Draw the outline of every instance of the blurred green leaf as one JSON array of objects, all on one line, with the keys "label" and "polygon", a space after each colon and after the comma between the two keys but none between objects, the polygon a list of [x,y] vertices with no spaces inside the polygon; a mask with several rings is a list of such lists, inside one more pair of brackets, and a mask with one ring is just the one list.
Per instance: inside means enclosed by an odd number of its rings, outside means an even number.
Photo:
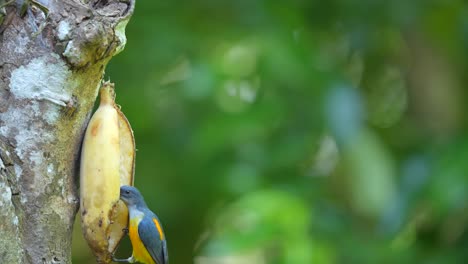
[{"label": "blurred green leaf", "polygon": [[[205,0],[199,1],[138,1],[135,13],[127,28],[127,45],[125,50],[110,62],[105,77],[116,83],[117,99],[133,127],[138,148],[135,183],[163,223],[168,241],[171,264],[221,264],[400,263],[464,263],[468,256],[466,249],[468,245],[468,184],[467,105],[468,39],[468,5],[461,0],[393,1],[364,0],[330,1]],[[95,263],[81,235],[79,225],[75,225],[73,241],[73,261],[77,263]],[[128,241],[119,248],[118,256],[129,257],[131,250]]]}]

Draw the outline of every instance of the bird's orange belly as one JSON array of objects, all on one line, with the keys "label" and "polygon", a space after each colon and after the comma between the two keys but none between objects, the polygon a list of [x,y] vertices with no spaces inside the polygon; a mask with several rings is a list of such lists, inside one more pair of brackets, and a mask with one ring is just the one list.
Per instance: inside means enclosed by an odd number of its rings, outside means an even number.
[{"label": "bird's orange belly", "polygon": [[139,219],[134,219],[130,221],[129,230],[129,236],[132,244],[133,250],[133,257],[138,261],[142,263],[149,264],[156,264],[146,249],[144,245],[139,237],[138,230],[138,225],[141,220]]}]

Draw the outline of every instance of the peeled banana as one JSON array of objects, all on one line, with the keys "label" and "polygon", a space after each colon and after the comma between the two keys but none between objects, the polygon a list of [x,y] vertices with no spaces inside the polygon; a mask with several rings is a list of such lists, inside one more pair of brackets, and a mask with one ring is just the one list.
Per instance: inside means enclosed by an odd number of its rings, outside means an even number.
[{"label": "peeled banana", "polygon": [[135,153],[135,144],[132,130],[128,121],[115,102],[114,84],[105,81],[100,90],[100,105],[90,120],[86,130],[82,146],[80,170],[80,201],[81,223],[84,237],[97,259],[98,263],[110,263],[113,253],[124,235],[128,222],[128,211],[125,205],[119,199],[120,185],[133,185]]}]

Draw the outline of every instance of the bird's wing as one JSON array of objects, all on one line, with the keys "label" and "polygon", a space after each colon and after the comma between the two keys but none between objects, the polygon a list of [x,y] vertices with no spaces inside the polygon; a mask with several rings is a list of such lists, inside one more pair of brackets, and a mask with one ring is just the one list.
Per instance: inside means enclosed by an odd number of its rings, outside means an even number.
[{"label": "bird's wing", "polygon": [[147,250],[153,259],[157,264],[168,264],[168,260],[167,245],[164,234],[161,224],[156,216],[150,216],[146,215],[140,222],[138,227],[138,231],[140,238],[144,245]]}]

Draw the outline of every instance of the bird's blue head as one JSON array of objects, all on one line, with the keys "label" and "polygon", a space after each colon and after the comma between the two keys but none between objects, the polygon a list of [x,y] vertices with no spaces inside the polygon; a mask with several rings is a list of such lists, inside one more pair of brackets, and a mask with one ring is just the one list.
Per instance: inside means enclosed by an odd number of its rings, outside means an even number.
[{"label": "bird's blue head", "polygon": [[140,192],[134,187],[125,185],[120,187],[120,199],[128,206],[134,206],[145,205],[144,199],[143,198]]}]

